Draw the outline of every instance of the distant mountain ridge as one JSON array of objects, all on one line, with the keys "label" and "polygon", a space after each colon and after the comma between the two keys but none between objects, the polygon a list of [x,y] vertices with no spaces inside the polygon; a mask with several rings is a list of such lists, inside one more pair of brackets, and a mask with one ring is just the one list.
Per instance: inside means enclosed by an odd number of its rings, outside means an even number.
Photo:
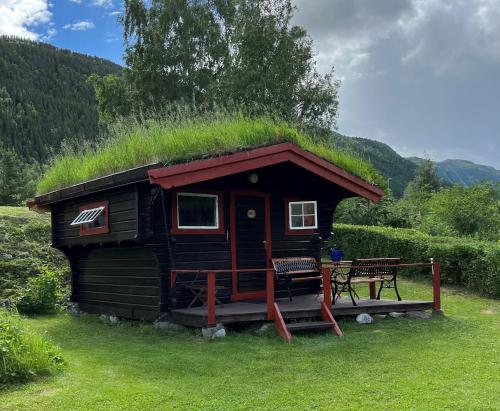
[{"label": "distant mountain ridge", "polygon": [[395,197],[401,197],[408,182],[414,178],[418,165],[411,161],[401,156],[389,146],[381,142],[365,138],[355,137],[350,137],[335,133],[334,139],[335,145],[348,147],[354,152],[362,157],[371,161],[373,165],[377,168],[388,181],[388,185]]},{"label": "distant mountain ridge", "polygon": [[[465,186],[469,186],[476,182],[485,181],[500,182],[500,171],[492,167],[479,164],[466,160],[456,159],[450,159],[434,163],[437,173],[441,179],[451,184],[459,184]],[[418,165],[419,165],[426,160],[418,157],[410,157],[407,159]]]}]

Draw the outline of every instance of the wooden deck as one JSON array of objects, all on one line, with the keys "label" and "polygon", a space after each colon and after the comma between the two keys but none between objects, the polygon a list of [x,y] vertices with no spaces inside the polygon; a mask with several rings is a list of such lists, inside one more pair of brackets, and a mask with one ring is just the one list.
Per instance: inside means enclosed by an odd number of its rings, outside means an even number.
[{"label": "wooden deck", "polygon": [[[356,315],[362,313],[386,313],[394,311],[401,312],[433,309],[433,301],[389,300],[357,300],[357,306],[353,306],[350,299],[342,298],[332,307],[332,312],[335,317]],[[267,321],[267,307],[265,301],[248,301],[231,303],[216,307],[216,321],[224,324]],[[320,317],[320,304],[323,296],[308,295],[294,297],[291,302],[287,299],[276,299],[284,319],[293,319],[316,317]],[[170,320],[176,323],[188,326],[201,327],[207,325],[207,307],[194,307],[187,309],[176,309],[169,313]]]}]

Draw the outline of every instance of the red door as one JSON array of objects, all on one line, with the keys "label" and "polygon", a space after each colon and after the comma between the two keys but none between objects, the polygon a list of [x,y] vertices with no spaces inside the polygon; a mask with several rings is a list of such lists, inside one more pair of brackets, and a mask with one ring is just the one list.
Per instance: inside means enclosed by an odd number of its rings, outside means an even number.
[{"label": "red door", "polygon": [[248,191],[236,191],[231,193],[230,208],[231,251],[232,265],[232,270],[246,270],[232,273],[232,301],[253,299],[265,297],[265,289],[266,279],[265,272],[260,271],[254,272],[250,269],[262,269],[270,266],[271,252],[270,206],[268,193]]}]

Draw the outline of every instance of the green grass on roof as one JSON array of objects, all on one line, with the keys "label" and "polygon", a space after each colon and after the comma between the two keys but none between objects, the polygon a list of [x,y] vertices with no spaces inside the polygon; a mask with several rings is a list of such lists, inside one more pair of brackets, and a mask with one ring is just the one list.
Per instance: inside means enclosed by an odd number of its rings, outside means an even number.
[{"label": "green grass on roof", "polygon": [[87,149],[78,154],[69,154],[58,157],[39,182],[37,189],[39,195],[45,193],[92,179],[143,165],[160,162],[168,165],[202,158],[213,157],[252,148],[284,142],[290,142],[333,163],[351,173],[358,176],[371,183],[383,185],[383,180],[379,172],[367,161],[354,155],[345,149],[335,149],[323,143],[318,143],[284,122],[264,117],[260,118],[229,117],[224,119],[194,120],[174,123],[156,120],[149,121],[144,124],[135,124],[116,128],[114,135],[96,148]]}]

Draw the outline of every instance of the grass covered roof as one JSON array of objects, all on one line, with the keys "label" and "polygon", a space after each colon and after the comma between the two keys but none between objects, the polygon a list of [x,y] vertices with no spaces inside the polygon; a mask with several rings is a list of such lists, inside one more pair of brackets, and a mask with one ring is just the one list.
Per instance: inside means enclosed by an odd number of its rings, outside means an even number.
[{"label": "grass covered roof", "polygon": [[203,119],[178,122],[152,120],[142,124],[129,124],[115,127],[113,136],[92,148],[88,148],[77,154],[66,154],[56,158],[52,166],[45,172],[37,187],[38,194],[42,194],[117,172],[144,165],[155,163],[162,163],[168,165],[204,158],[214,157],[257,147],[286,142],[290,142],[338,166],[370,183],[383,185],[383,178],[370,162],[356,156],[344,148],[335,149],[324,143],[319,143],[284,122],[265,117],[257,118],[231,117],[220,119]]}]

